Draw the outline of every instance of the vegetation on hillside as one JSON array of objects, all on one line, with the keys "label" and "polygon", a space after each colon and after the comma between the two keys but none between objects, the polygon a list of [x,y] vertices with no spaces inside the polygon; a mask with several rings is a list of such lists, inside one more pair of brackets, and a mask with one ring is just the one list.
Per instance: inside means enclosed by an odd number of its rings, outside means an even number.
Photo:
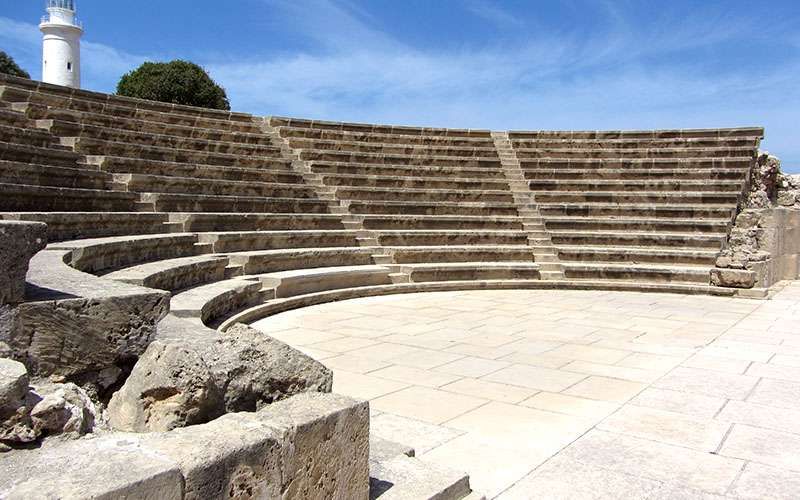
[{"label": "vegetation on hillside", "polygon": [[223,110],[230,110],[230,105],[225,91],[221,86],[214,82],[204,69],[196,64],[186,61],[177,60],[165,63],[158,63],[146,62],[137,69],[124,75],[120,80],[117,87],[117,95],[133,97],[169,103],[186,105]]}]

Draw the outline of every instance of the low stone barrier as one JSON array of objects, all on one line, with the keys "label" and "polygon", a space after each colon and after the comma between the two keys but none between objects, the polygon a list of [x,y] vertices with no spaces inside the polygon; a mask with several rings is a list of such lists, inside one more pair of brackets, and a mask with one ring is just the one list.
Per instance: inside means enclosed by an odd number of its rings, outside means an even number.
[{"label": "low stone barrier", "polygon": [[325,499],[357,500],[369,498],[369,404],[334,394],[306,393],[271,405],[258,412],[229,414],[209,423],[158,433],[141,434],[113,433],[31,450],[18,451],[0,460],[0,497],[10,499],[57,498],[65,499],[104,498],[213,499],[218,498]]}]

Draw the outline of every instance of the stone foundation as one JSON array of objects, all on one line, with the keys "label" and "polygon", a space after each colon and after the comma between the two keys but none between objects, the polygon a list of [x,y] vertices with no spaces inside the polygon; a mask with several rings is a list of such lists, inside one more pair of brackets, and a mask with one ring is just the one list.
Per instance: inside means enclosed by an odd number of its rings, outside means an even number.
[{"label": "stone foundation", "polygon": [[276,499],[367,499],[369,491],[369,404],[337,395],[315,393],[298,395],[254,413],[229,414],[209,423],[163,433],[137,434],[114,433],[66,443],[48,444],[39,449],[15,452],[0,460],[0,497],[10,499],[49,498],[73,499],[82,498],[148,498],[171,499],[257,498]]}]

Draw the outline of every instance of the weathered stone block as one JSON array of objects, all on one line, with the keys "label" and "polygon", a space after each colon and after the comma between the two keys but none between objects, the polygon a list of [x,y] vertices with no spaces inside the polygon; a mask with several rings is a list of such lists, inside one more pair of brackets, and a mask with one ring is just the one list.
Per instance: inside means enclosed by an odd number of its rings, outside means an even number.
[{"label": "weathered stone block", "polygon": [[308,393],[276,403],[257,413],[229,414],[209,423],[161,433],[145,434],[114,433],[70,442],[50,442],[38,449],[14,452],[0,462],[0,498],[19,499],[26,498],[93,498],[204,499],[245,498],[323,500],[358,500],[368,498],[369,407],[367,403],[332,394]]},{"label": "weathered stone block", "polygon": [[47,226],[41,223],[31,222],[24,222],[2,221],[0,225],[0,305],[8,303],[17,303],[22,301],[25,288],[25,280],[29,261],[34,254],[45,247],[47,240]]},{"label": "weathered stone block", "polygon": [[91,498],[109,500],[123,498],[178,500],[183,499],[183,481],[179,467],[174,461],[143,448],[139,440],[123,435],[117,435],[66,442],[55,443],[34,450],[18,451],[6,455],[0,462],[0,498],[11,500],[56,498],[66,500]]},{"label": "weathered stone block", "polygon": [[281,425],[287,432],[288,448],[295,451],[286,457],[284,467],[284,488],[282,499],[331,499],[344,500],[369,498],[369,406],[367,402],[358,402],[344,396],[334,394],[304,393],[271,405],[256,414],[258,419],[271,425]]},{"label": "weathered stone block", "polygon": [[200,326],[192,326],[170,317],[161,336],[163,340],[154,342],[138,362],[124,385],[112,398],[109,407],[110,424],[116,429],[137,432],[163,431],[209,421],[227,412],[255,411],[269,404],[302,392],[330,392],[332,384],[332,374],[330,370],[306,355],[262,333],[243,325],[236,325],[223,334]]},{"label": "weathered stone block", "polygon": [[65,251],[41,251],[32,259],[28,280],[29,285],[25,302],[14,308],[0,306],[0,348],[4,355],[24,363],[32,375],[72,378],[131,363],[143,353],[155,336],[157,321],[168,312],[168,293],[105,280],[77,271],[64,264]]},{"label": "weathered stone block", "polygon": [[154,341],[139,360],[122,388],[112,396],[108,408],[109,422],[113,428],[126,431],[141,432],[166,431],[180,427],[207,422],[223,414],[224,409],[221,391],[210,369],[200,352],[191,345],[174,342]]},{"label": "weathered stone block", "polygon": [[755,284],[756,277],[754,272],[746,270],[724,269],[711,269],[711,281],[712,285],[733,288],[752,288]]}]

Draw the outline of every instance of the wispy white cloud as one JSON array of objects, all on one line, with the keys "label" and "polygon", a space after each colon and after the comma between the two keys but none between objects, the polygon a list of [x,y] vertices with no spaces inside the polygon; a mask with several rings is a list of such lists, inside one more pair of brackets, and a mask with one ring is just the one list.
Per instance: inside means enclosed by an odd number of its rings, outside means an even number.
[{"label": "wispy white cloud", "polygon": [[[119,78],[124,74],[150,58],[125,52],[104,44],[87,41],[83,41],[81,47],[81,59],[82,83],[84,87],[96,90],[107,91],[113,91]],[[16,21],[6,18],[0,17],[0,44],[8,49],[16,59],[18,63],[28,71],[33,78],[41,78],[41,34],[37,25]]]},{"label": "wispy white cloud", "polygon": [[513,28],[524,26],[523,20],[495,4],[485,0],[468,0],[465,5],[466,9],[474,15],[491,23],[502,29]]}]

